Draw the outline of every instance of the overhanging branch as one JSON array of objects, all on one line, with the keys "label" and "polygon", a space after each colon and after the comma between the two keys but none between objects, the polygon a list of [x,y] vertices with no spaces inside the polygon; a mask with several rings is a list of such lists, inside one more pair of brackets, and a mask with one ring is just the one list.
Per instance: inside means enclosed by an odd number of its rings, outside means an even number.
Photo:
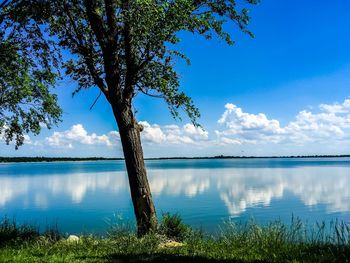
[{"label": "overhanging branch", "polygon": [[3,1],[0,5],[0,9],[2,9],[6,7],[6,6],[10,1],[11,0],[7,0]]}]

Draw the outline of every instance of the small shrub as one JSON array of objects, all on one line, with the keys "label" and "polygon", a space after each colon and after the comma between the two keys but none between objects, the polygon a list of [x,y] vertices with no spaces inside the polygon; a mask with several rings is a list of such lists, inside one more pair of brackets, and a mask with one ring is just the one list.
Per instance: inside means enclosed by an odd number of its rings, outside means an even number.
[{"label": "small shrub", "polygon": [[33,240],[39,237],[39,233],[38,229],[32,226],[27,225],[23,225],[19,226],[14,222],[16,221],[11,221],[7,218],[5,218],[0,224],[0,244],[1,246],[7,243],[13,243],[22,242],[26,241]]},{"label": "small shrub", "polygon": [[168,213],[164,213],[161,222],[159,226],[159,233],[166,236],[167,238],[172,239],[178,241],[182,241],[189,235],[190,231],[190,227],[184,224],[182,221],[181,217],[177,214],[172,215]]}]

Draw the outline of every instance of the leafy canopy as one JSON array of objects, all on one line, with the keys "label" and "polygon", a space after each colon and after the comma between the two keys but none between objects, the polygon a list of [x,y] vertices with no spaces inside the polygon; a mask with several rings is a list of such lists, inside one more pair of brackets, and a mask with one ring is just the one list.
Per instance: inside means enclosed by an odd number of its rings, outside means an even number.
[{"label": "leafy canopy", "polygon": [[[247,27],[249,20],[247,7],[251,4],[256,4],[258,0],[242,0],[239,7],[236,0],[53,0],[13,0],[11,5],[10,20],[17,21],[26,17],[29,23],[35,25],[40,32],[35,37],[39,36],[46,43],[50,43],[51,47],[45,47],[47,51],[47,59],[60,57],[54,54],[52,47],[58,45],[60,49],[54,49],[64,54],[60,67],[65,68],[66,74],[78,83],[75,93],[85,88],[98,87],[112,105],[117,105],[118,110],[132,105],[132,99],[139,93],[154,97],[163,98],[166,102],[173,117],[178,118],[180,108],[185,111],[194,124],[198,124],[197,119],[200,115],[191,98],[179,90],[179,76],[175,69],[175,64],[178,58],[189,61],[185,54],[181,53],[177,45],[180,41],[179,32],[188,32],[204,36],[207,40],[216,36],[229,44],[234,43],[229,32],[233,24],[237,25],[240,30],[252,36]],[[25,74],[17,75],[25,85],[30,93],[34,86],[38,87],[38,75],[43,90],[47,91],[46,87],[53,84],[53,78],[42,78],[47,76],[53,77],[51,64],[42,68],[33,67],[32,63],[37,60],[30,60],[21,62]],[[48,93],[43,92],[51,101],[54,106],[55,98]],[[43,31],[48,33],[47,39],[42,38]],[[23,81],[29,77],[36,81]],[[23,60],[23,56],[18,56],[18,62]],[[35,46],[33,50],[38,51],[42,49]],[[42,109],[52,112],[51,107]],[[223,29],[229,28],[228,32]],[[6,87],[15,86],[11,84]]]},{"label": "leafy canopy", "polygon": [[57,104],[57,97],[50,92],[50,88],[54,86],[57,75],[54,73],[53,66],[57,65],[50,54],[50,45],[44,38],[40,28],[25,17],[23,17],[15,22],[8,17],[9,11],[6,0],[0,6],[0,134],[8,144],[15,139],[16,150],[24,142],[25,134],[31,132],[38,135],[43,125],[49,128],[60,120],[61,110]]}]

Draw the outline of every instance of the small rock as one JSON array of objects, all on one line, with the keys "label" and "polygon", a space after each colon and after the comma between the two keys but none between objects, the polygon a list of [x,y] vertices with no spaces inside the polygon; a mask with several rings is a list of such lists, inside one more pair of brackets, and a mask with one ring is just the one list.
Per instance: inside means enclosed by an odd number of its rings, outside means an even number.
[{"label": "small rock", "polygon": [[67,239],[67,242],[78,242],[80,239],[78,236],[74,235],[70,235]]},{"label": "small rock", "polygon": [[180,247],[184,246],[184,244],[179,242],[173,241],[166,241],[168,242],[161,243],[159,246],[159,248],[171,248]]}]

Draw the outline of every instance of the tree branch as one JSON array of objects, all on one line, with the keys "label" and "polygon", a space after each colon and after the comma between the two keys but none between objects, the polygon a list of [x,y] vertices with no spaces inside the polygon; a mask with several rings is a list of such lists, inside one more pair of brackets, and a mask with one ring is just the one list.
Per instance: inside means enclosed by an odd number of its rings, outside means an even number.
[{"label": "tree branch", "polygon": [[147,64],[148,63],[154,59],[156,55],[154,53],[151,57],[150,52],[150,45],[149,40],[146,46],[145,54],[144,55],[145,59],[144,60],[137,68],[137,75],[138,73],[138,72],[144,68]]},{"label": "tree branch", "polygon": [[114,42],[117,32],[117,22],[116,11],[117,7],[116,2],[115,0],[105,0],[105,6],[107,18],[107,22],[109,30],[111,36],[113,36],[113,40]]},{"label": "tree branch", "polygon": [[118,36],[117,15],[116,13],[117,9],[117,0],[104,0],[105,4],[105,8],[107,20],[107,24],[108,28],[106,38],[107,36],[108,45],[104,51],[104,55],[106,74],[106,80],[108,81],[111,92],[116,95],[120,100],[121,94],[119,86],[120,79],[119,72],[118,44],[117,41]]},{"label": "tree branch", "polygon": [[95,105],[101,96],[102,94],[101,90],[99,94],[89,109],[90,110],[92,110]]},{"label": "tree branch", "polygon": [[85,8],[86,6],[87,15],[90,25],[94,32],[97,38],[97,40],[100,45],[102,50],[105,50],[106,46],[105,40],[106,32],[103,23],[102,19],[98,13],[96,4],[95,0],[84,0]]},{"label": "tree branch", "polygon": [[145,91],[141,86],[137,85],[136,85],[139,91],[145,95],[156,98],[163,98],[164,100],[164,96],[160,95],[151,94]]},{"label": "tree branch", "polygon": [[[108,101],[115,100],[120,101],[122,97],[121,92],[119,88],[118,58],[116,54],[116,48],[117,46],[114,33],[110,31],[106,31],[104,24],[103,18],[99,13],[98,6],[96,0],[84,0],[87,16],[89,22],[92,29],[101,48],[104,62],[104,72],[106,76],[105,78],[108,88]],[[116,8],[114,11],[115,5],[114,0],[110,0],[107,7],[106,12],[108,11],[109,21],[108,23],[113,27],[116,26],[116,18],[115,14]]]},{"label": "tree branch", "polygon": [[122,13],[124,17],[124,25],[123,29],[124,45],[125,52],[126,68],[125,85],[124,89],[123,94],[124,99],[129,100],[131,100],[134,94],[134,79],[137,73],[137,68],[133,51],[133,45],[132,28],[131,28],[129,20],[130,20],[128,12],[129,6],[129,2],[128,0],[124,0],[122,6]]},{"label": "tree branch", "polygon": [[[72,27],[78,42],[77,46],[80,52],[79,52],[83,57],[86,65],[93,79],[95,84],[99,87],[100,91],[103,92],[107,99],[108,101],[109,99],[109,95],[108,90],[102,79],[97,72],[97,71],[94,65],[93,59],[92,48],[87,46],[84,42],[83,39],[83,35],[80,33],[70,12],[66,5],[64,5],[65,11]],[[70,40],[74,41],[74,38]]]},{"label": "tree branch", "polygon": [[7,4],[8,4],[10,0],[4,0],[0,5],[0,9],[1,9],[5,8]]}]

